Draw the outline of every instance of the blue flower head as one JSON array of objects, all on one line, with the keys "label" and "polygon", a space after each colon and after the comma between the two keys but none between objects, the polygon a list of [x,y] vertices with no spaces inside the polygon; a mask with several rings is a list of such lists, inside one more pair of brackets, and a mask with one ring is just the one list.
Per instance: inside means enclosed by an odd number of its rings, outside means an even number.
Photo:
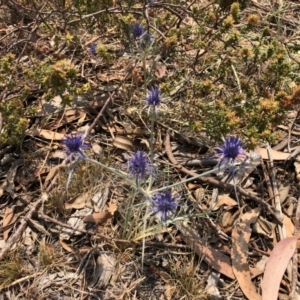
[{"label": "blue flower head", "polygon": [[94,56],[97,56],[97,48],[95,44],[90,44],[88,48],[89,53]]},{"label": "blue flower head", "polygon": [[131,28],[131,30],[135,39],[138,39],[142,37],[145,33],[146,32],[144,28],[141,24],[137,23],[135,23]]},{"label": "blue flower head", "polygon": [[159,89],[156,87],[151,87],[149,91],[149,93],[146,100],[147,104],[149,107],[154,106],[157,113],[157,109],[158,107],[161,103],[161,97]]},{"label": "blue flower head", "polygon": [[136,181],[138,184],[138,180],[144,178],[146,174],[151,174],[150,169],[153,166],[149,163],[147,154],[143,151],[137,151],[133,157],[128,161],[128,168],[130,172],[130,174],[136,177]]},{"label": "blue flower head", "polygon": [[175,214],[176,207],[181,206],[175,202],[179,196],[176,196],[172,197],[171,191],[172,190],[168,189],[163,193],[157,194],[155,194],[155,199],[150,200],[153,205],[152,211],[157,214],[160,214],[162,222],[165,223],[171,215]]},{"label": "blue flower head", "polygon": [[216,157],[220,158],[220,160],[218,164],[219,167],[231,165],[233,168],[236,161],[246,160],[247,156],[243,147],[242,141],[237,137],[233,136],[231,136],[225,139],[224,140],[224,145],[216,148],[216,149],[219,153],[213,156]]},{"label": "blue flower head", "polygon": [[67,136],[60,142],[64,145],[66,151],[68,154],[67,161],[71,161],[73,155],[76,155],[83,159],[84,159],[85,156],[83,152],[83,148],[84,149],[91,147],[87,145],[84,145],[85,138],[86,138],[84,135],[80,134],[71,134]]}]

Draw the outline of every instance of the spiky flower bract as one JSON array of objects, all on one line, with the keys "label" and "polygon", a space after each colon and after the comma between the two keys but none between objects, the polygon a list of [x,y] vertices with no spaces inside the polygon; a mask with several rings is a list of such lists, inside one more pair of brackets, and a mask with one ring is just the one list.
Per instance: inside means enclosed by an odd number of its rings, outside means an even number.
[{"label": "spiky flower bract", "polygon": [[217,151],[220,151],[213,157],[217,157],[220,158],[218,165],[220,169],[222,166],[227,167],[225,166],[231,165],[231,167],[234,167],[235,162],[239,161],[244,160],[247,156],[243,147],[242,141],[237,137],[233,136],[227,137],[229,138],[224,139],[224,145],[216,148]]},{"label": "spiky flower bract", "polygon": [[155,107],[155,111],[157,112],[158,107],[161,103],[161,96],[160,91],[156,86],[155,88],[154,86],[150,88],[146,101],[147,103],[147,107],[148,105],[150,109],[151,106]]},{"label": "spiky flower bract", "polygon": [[146,153],[143,151],[137,151],[133,157],[128,161],[128,167],[130,174],[136,177],[136,181],[138,184],[138,180],[144,178],[146,174],[151,174],[150,168],[153,166],[149,163],[147,153]]},{"label": "spiky flower bract", "polygon": [[150,200],[153,205],[152,211],[156,214],[160,214],[162,222],[165,223],[171,215],[175,214],[176,207],[181,206],[175,202],[178,198],[180,196],[174,196],[172,197],[171,191],[172,190],[168,189],[163,193],[157,194],[155,194],[155,199]]},{"label": "spiky flower bract", "polygon": [[91,44],[90,46],[89,44],[88,50],[91,55],[96,56],[97,54],[97,49],[95,44]]},{"label": "spiky flower bract", "polygon": [[83,149],[89,148],[89,146],[84,144],[84,142],[86,138],[87,137],[81,134],[72,134],[74,133],[71,134],[66,136],[61,142],[65,147],[65,149],[68,154],[67,161],[71,161],[73,155],[76,155],[83,159],[85,158],[85,156],[83,152]]},{"label": "spiky flower bract", "polygon": [[142,37],[141,41],[140,42],[140,46],[141,44],[142,48],[152,45],[153,41],[154,43],[154,38],[151,33],[147,31]]},{"label": "spiky flower bract", "polygon": [[131,30],[135,39],[138,39],[142,37],[145,33],[146,32],[144,28],[141,24],[137,23],[135,23],[131,28]]}]

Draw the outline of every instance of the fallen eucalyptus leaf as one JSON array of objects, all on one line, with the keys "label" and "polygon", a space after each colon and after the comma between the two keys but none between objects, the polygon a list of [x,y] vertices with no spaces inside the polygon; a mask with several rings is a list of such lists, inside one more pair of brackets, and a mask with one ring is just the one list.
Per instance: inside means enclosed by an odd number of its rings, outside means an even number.
[{"label": "fallen eucalyptus leaf", "polygon": [[130,139],[127,138],[123,136],[116,136],[113,142],[113,145],[118,148],[129,151],[132,151],[133,149],[133,144]]}]

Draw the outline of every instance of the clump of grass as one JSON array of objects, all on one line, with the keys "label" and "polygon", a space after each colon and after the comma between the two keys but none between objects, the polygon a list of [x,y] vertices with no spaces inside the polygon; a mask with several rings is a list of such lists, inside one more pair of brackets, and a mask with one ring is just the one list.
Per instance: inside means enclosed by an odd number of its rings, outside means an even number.
[{"label": "clump of grass", "polygon": [[47,243],[44,241],[40,241],[38,245],[38,255],[39,265],[42,270],[46,269],[48,270],[56,268],[58,268],[60,262],[60,265],[62,262],[58,254],[58,252],[54,245],[51,243]]},{"label": "clump of grass", "polygon": [[5,259],[0,262],[0,290],[4,288],[15,281],[16,280],[22,277],[24,271],[24,267],[22,258],[19,252],[17,250],[8,254],[5,258]]},{"label": "clump of grass", "polygon": [[171,256],[169,259],[169,264],[171,279],[170,284],[176,287],[176,295],[171,295],[174,297],[181,297],[181,299],[188,299],[195,300],[208,299],[207,293],[205,292],[205,288],[204,279],[202,279],[198,273],[200,264],[199,260],[192,253],[191,255],[186,255],[182,257],[176,261]]},{"label": "clump of grass", "polygon": [[65,209],[64,202],[65,204],[65,198],[63,194],[62,196],[62,188],[54,188],[50,195],[49,196],[47,201],[45,204],[45,205],[50,211],[54,211],[60,213],[62,213]]}]

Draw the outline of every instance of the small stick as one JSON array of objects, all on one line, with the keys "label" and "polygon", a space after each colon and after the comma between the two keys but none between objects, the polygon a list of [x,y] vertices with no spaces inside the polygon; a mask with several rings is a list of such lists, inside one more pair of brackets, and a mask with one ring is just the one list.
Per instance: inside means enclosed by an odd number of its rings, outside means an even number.
[{"label": "small stick", "polygon": [[269,200],[267,200],[268,203],[271,199],[272,200],[272,204],[274,204],[274,195],[271,182],[270,178],[265,165],[263,160],[261,157],[261,165],[266,183],[269,196]]},{"label": "small stick", "polygon": [[[275,203],[275,208],[280,214],[281,219],[282,217],[282,212],[281,205],[278,188],[275,176],[274,169],[274,165],[272,156],[271,151],[270,145],[268,143],[267,148],[268,154],[270,162],[270,172],[273,190],[274,199]],[[281,240],[285,238],[286,236],[286,231],[284,225],[283,226],[279,226],[278,228],[280,239]],[[273,196],[271,195],[270,195],[271,197]]]},{"label": "small stick", "polygon": [[[5,287],[6,290],[7,289],[17,284],[19,284],[30,279],[42,274],[44,272],[39,272],[31,275],[29,275],[25,277],[20,278],[16,280],[10,284],[6,286]],[[0,287],[0,291],[3,289],[4,289],[4,286],[3,288],[1,288]]]}]

